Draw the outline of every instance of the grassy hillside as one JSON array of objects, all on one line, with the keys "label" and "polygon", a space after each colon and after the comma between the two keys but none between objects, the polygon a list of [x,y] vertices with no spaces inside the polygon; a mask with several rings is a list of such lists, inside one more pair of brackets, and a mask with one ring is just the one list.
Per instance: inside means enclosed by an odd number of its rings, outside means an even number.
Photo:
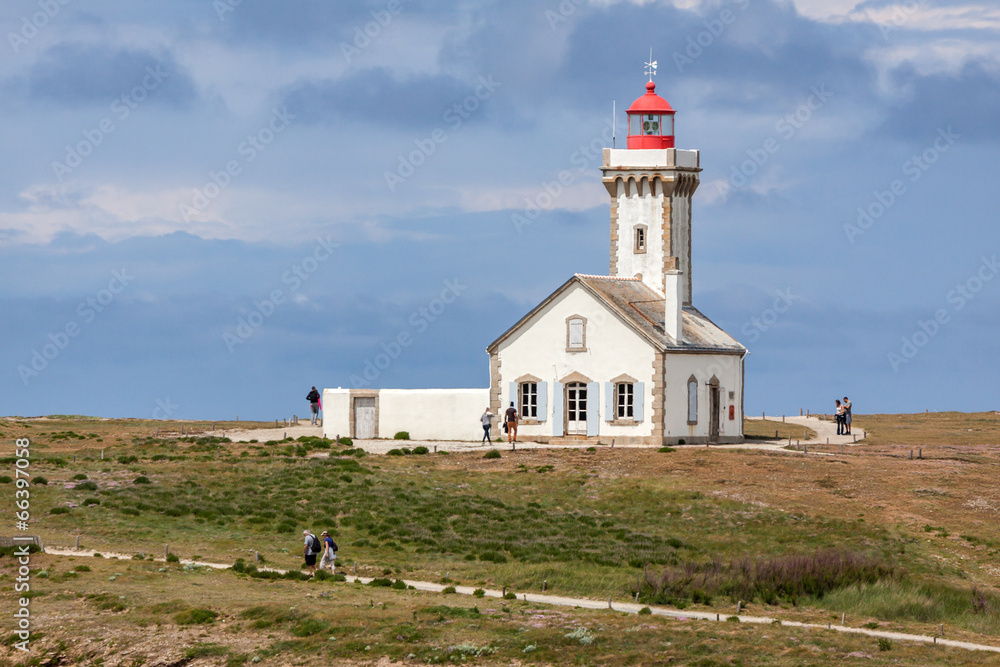
[{"label": "grassy hillside", "polygon": [[[1000,584],[997,480],[1000,454],[996,415],[967,415],[967,428],[956,415],[855,417],[872,442],[834,456],[708,448],[503,451],[500,459],[485,459],[481,453],[376,456],[318,439],[227,444],[204,437],[151,437],[156,425],[68,418],[0,423],[3,438],[32,437],[33,486],[31,527],[50,544],[80,545],[102,551],[162,555],[165,544],[182,557],[229,563],[259,551],[267,565],[293,569],[301,563],[301,529],[331,530],[344,562],[361,574],[531,591],[627,600],[731,614],[741,600],[749,613],[824,623],[832,620],[928,634],[944,623],[948,637],[993,644],[1000,633]],[[449,646],[493,647],[464,659],[500,663],[602,662],[631,655],[634,665],[668,660],[715,664],[735,657],[743,664],[802,664],[807,650],[840,659],[858,651],[908,664],[983,664],[984,655],[900,646],[880,652],[872,638],[821,637],[787,628],[745,628],[534,607],[524,602],[479,602],[480,613],[470,617],[473,600],[328,582],[261,581],[227,571],[208,573],[145,560],[124,563],[85,559],[93,572],[68,572],[83,561],[38,556],[47,571],[35,609],[50,641],[80,647],[74,628],[116,626],[127,639],[93,654],[107,657],[140,645],[151,626],[170,633],[216,662],[238,664],[255,656],[276,663],[316,651],[340,659],[390,657],[428,662],[462,660]],[[204,639],[175,617],[189,608],[204,607],[219,615]],[[578,626],[590,628],[592,643],[564,637]],[[0,569],[9,583],[14,564],[11,558],[0,558]],[[12,522],[13,504],[4,498],[0,519]],[[924,457],[909,460],[909,435]],[[0,495],[13,498],[13,485],[0,483]],[[206,426],[184,423],[185,433]]]}]

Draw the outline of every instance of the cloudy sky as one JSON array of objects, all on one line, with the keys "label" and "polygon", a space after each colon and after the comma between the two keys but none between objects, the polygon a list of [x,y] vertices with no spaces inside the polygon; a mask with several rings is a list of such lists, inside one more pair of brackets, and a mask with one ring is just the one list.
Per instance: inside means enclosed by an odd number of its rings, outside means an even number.
[{"label": "cloudy sky", "polygon": [[[743,0],[731,2],[629,0],[373,1],[264,0],[8,0],[0,15],[0,413],[267,420],[306,412],[309,386],[474,387],[488,385],[487,344],[574,273],[607,273],[609,205],[593,147],[606,146],[613,100],[621,112],[644,91],[643,64],[652,48],[659,65],[656,88],[677,110],[677,146],[701,150],[702,171],[693,219],[695,305],[748,346],[745,407],[749,413],[829,409],[835,397],[849,394],[859,412],[996,409],[1000,388],[1000,265],[1000,186],[1000,9],[986,0]],[[561,170],[572,172],[570,184],[548,196]],[[395,357],[385,369],[371,365],[383,350]]]}]

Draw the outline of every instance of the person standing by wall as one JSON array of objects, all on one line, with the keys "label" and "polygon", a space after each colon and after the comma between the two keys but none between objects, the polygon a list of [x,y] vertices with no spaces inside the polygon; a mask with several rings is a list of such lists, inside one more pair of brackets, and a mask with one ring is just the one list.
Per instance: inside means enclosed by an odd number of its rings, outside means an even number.
[{"label": "person standing by wall", "polygon": [[306,398],[310,402],[311,410],[311,424],[316,426],[319,415],[320,403],[320,395],[315,386],[313,386]]}]

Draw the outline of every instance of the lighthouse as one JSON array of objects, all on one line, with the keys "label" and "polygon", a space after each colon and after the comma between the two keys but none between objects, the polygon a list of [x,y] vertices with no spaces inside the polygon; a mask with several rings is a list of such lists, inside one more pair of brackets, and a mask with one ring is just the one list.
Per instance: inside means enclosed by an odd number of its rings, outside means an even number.
[{"label": "lighthouse", "polygon": [[603,152],[602,180],[610,196],[610,276],[639,279],[665,298],[664,326],[667,334],[679,342],[682,338],[682,308],[691,305],[691,198],[699,183],[699,151],[675,149],[674,123],[675,111],[665,99],[656,93],[656,85],[651,79],[646,84],[646,92],[627,109],[628,133],[626,149],[605,148]]},{"label": "lighthouse", "polygon": [[627,149],[604,148],[601,179],[610,197],[610,274],[576,273],[488,345],[490,385],[483,389],[380,390],[363,388],[324,391],[324,433],[331,437],[345,433],[359,438],[405,430],[419,438],[465,440],[471,436],[469,415],[478,415],[486,404],[495,416],[516,411],[518,427],[507,439],[528,440],[553,446],[609,443],[652,446],[742,442],[745,347],[693,306],[691,295],[691,198],[699,183],[699,151],[675,148],[675,109],[657,93],[652,76],[656,64],[649,58],[645,91],[629,108]]}]

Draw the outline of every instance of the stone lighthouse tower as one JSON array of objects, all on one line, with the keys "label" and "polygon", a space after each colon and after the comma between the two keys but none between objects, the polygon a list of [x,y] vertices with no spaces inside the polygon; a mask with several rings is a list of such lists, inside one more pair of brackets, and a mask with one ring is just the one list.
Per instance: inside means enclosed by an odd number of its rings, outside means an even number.
[{"label": "stone lighthouse tower", "polygon": [[691,198],[699,183],[699,151],[675,149],[674,124],[675,109],[657,93],[651,75],[645,92],[628,109],[627,149],[603,149],[602,180],[611,198],[611,214],[610,277],[637,278],[665,298],[664,331],[676,341],[682,342],[682,308],[691,305]]}]

